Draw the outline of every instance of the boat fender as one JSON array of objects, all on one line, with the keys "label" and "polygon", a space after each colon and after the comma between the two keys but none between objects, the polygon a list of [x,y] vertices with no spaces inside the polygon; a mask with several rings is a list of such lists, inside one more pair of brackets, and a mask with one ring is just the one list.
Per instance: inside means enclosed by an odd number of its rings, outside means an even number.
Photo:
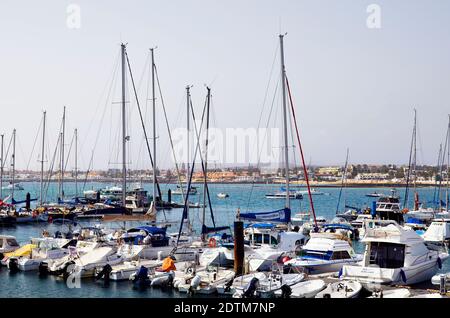
[{"label": "boat fender", "polygon": [[40,275],[47,275],[48,273],[48,263],[46,262],[40,262],[38,269]]},{"label": "boat fender", "polygon": [[402,270],[400,270],[400,275],[403,282],[406,283],[407,280],[405,272]]},{"label": "boat fender", "polygon": [[339,271],[338,275],[338,279],[339,277],[340,279],[343,274],[343,269],[342,267]]},{"label": "boat fender", "polygon": [[11,272],[15,272],[19,271],[18,263],[18,259],[14,257],[15,258],[10,258],[9,261],[8,267]]},{"label": "boat fender", "polygon": [[437,260],[438,268],[441,269],[442,267],[442,261],[440,257],[438,257]]},{"label": "boat fender", "polygon": [[290,298],[291,294],[292,294],[292,290],[289,286],[284,284],[284,285],[281,286],[281,298]]},{"label": "boat fender", "polygon": [[191,281],[191,282],[190,286],[194,289],[195,289],[200,285],[201,281],[201,277],[198,275],[196,275]]},{"label": "boat fender", "polygon": [[209,247],[214,248],[217,246],[217,243],[215,238],[211,237],[209,240],[208,245]]},{"label": "boat fender", "polygon": [[259,279],[255,277],[253,277],[249,283],[244,291],[243,296],[245,298],[250,298],[254,297],[256,290],[259,286]]}]

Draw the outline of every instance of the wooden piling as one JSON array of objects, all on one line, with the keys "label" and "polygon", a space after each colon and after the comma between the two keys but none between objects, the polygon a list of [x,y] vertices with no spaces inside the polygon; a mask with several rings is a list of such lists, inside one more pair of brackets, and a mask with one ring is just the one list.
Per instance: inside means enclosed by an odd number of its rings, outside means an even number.
[{"label": "wooden piling", "polygon": [[243,222],[241,221],[235,221],[234,224],[234,270],[236,274],[236,276],[239,276],[244,274],[244,239]]}]

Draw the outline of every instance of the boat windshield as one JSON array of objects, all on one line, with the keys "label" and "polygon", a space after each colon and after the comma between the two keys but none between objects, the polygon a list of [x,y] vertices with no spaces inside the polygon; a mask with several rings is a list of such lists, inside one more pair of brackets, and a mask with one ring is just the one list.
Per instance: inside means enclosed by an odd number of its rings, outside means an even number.
[{"label": "boat windshield", "polygon": [[332,255],[332,251],[319,251],[302,249],[296,254],[301,258],[306,259],[313,259],[330,260]]},{"label": "boat windshield", "polygon": [[269,234],[255,233],[251,235],[250,240],[251,242],[252,240],[253,244],[259,245],[264,244],[277,245],[278,243],[277,239]]},{"label": "boat windshield", "polygon": [[380,242],[372,242],[370,246],[370,256],[369,265],[376,265],[382,268],[388,268],[392,269],[404,267],[405,249],[405,245],[401,244],[390,243]]}]

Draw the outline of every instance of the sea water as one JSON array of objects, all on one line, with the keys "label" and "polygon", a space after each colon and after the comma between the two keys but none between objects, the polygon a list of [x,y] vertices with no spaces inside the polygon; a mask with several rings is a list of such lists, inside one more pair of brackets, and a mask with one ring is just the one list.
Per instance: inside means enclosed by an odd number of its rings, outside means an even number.
[{"label": "sea water", "polygon": [[[139,297],[185,297],[185,295],[169,290],[154,289],[140,290],[133,289],[131,282],[111,282],[109,286],[105,287],[102,281],[96,281],[92,279],[82,279],[79,284],[66,285],[60,278],[51,276],[41,277],[35,272],[27,272],[11,273],[4,267],[0,267],[0,297]],[[241,213],[270,211],[283,208],[286,202],[282,199],[266,199],[265,194],[280,190],[280,185],[252,184],[210,184],[209,188],[214,218],[216,226],[230,226],[231,230],[236,213],[239,209]],[[60,225],[41,223],[32,225],[19,225],[9,228],[0,228],[0,233],[15,236],[21,245],[29,242],[31,237],[40,237],[44,229],[53,234],[56,230],[63,232],[69,231],[67,225]],[[345,188],[342,193],[339,212],[345,211],[344,205],[362,208],[371,206],[375,198],[366,197],[366,194],[374,192],[388,194],[392,191],[388,188]],[[316,215],[324,217],[330,220],[336,215],[337,205],[340,188],[318,188],[316,190],[325,194],[313,196]],[[174,222],[167,232],[178,232],[183,209],[172,209],[164,211],[158,211],[157,221],[162,221]],[[21,184],[25,187],[23,191],[16,191],[15,196],[16,200],[24,199],[28,191],[32,198],[39,198],[39,183],[28,182]],[[434,187],[418,188],[420,201],[429,206],[433,206],[432,202],[435,195]],[[202,221],[202,208],[190,208],[189,217],[194,229],[198,231],[201,227]],[[308,197],[304,196],[304,200],[291,200],[291,209],[293,214],[310,210]],[[57,198],[58,184],[52,183],[46,192],[46,200],[53,201]],[[190,196],[189,201],[203,204],[203,192],[202,185],[197,185],[198,194]],[[75,192],[75,183],[65,183],[64,188],[67,197],[73,196]],[[115,184],[89,183],[83,189],[100,189]],[[169,188],[175,189],[176,185],[161,184],[163,198],[167,200],[167,192]],[[206,211],[206,222],[208,226],[212,226],[211,210],[207,206]],[[106,227],[115,228],[123,226],[123,222],[117,223],[104,223]],[[82,221],[79,226],[92,226],[100,221]],[[354,242],[356,252],[363,253],[363,245],[359,242]],[[450,271],[450,261],[446,260],[443,265],[441,272]],[[219,192],[229,193],[229,197],[223,199],[216,197]],[[139,222],[126,222],[126,227],[139,226]],[[181,202],[182,196],[172,195],[172,201]],[[142,184],[145,189],[152,193],[152,185]],[[406,190],[398,189],[398,194],[402,199]],[[413,195],[410,191],[409,206],[413,205]],[[83,191],[82,185],[78,184],[81,196]]]}]

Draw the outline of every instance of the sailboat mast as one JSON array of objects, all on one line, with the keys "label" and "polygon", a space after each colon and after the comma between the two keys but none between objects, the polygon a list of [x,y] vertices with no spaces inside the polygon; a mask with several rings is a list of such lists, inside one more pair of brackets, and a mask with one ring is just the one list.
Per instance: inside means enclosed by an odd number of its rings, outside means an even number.
[{"label": "sailboat mast", "polygon": [[13,144],[12,161],[12,189],[11,200],[15,199],[14,198],[15,182],[15,157],[16,139],[16,129],[14,129],[13,132]]},{"label": "sailboat mast", "polygon": [[448,123],[447,136],[447,172],[446,181],[447,185],[446,194],[446,210],[449,211],[450,211],[449,206],[449,182],[450,166],[449,168],[450,162],[450,115],[448,115],[448,119],[449,119]]},{"label": "sailboat mast", "polygon": [[[207,89],[207,98],[206,129],[205,149],[204,166],[204,177],[203,198],[203,204],[202,219],[203,227],[206,223],[206,203],[207,181],[207,163],[208,149],[209,127],[210,106],[211,94],[211,90],[208,86]],[[202,232],[202,240],[205,241],[206,239],[206,234]]]},{"label": "sailboat mast", "polygon": [[125,103],[126,105],[125,97],[126,99],[125,82],[125,51],[126,49],[125,44],[121,43],[121,51],[122,73],[122,203],[125,208],[126,204],[126,175],[127,171],[126,162],[126,143],[127,139],[126,132],[126,120],[125,116],[126,114],[126,110]]},{"label": "sailboat mast", "polygon": [[46,120],[46,111],[44,111],[43,114],[43,121],[42,132],[41,159],[41,163],[40,182],[40,203],[41,207],[43,205],[44,181],[44,162],[45,144],[45,140]]},{"label": "sailboat mast", "polygon": [[4,134],[1,134],[1,148],[0,153],[1,151],[0,166],[0,200],[4,199],[3,198],[3,181],[4,163]]},{"label": "sailboat mast", "polygon": [[288,133],[287,114],[286,91],[286,80],[284,54],[284,42],[283,44],[284,35],[279,34],[279,38],[280,40],[281,70],[282,98],[283,110],[283,114],[284,146],[284,160],[285,168],[286,190],[286,208],[290,209],[290,202],[289,179],[289,164]]},{"label": "sailboat mast", "polygon": [[151,75],[152,73],[152,97],[153,129],[153,183],[153,208],[156,209],[156,195],[157,191],[156,186],[156,157],[156,116],[155,83],[155,70],[154,53],[154,49],[152,48],[151,47],[152,70]]},{"label": "sailboat mast", "polygon": [[414,121],[413,136],[414,148],[413,161],[414,181],[414,193],[418,192],[417,191],[417,173],[416,169],[417,165],[417,112],[415,108],[414,110]]},{"label": "sailboat mast", "polygon": [[[190,157],[190,86],[186,86],[186,90],[187,112],[187,139],[186,158],[186,195],[188,195],[189,191],[189,185]],[[186,214],[186,218],[189,219],[189,201],[185,204],[187,204],[186,209],[187,213]],[[181,186],[182,194],[183,192],[182,188]]]},{"label": "sailboat mast", "polygon": [[75,169],[74,173],[75,181],[75,198],[79,197],[78,196],[78,132],[77,128],[75,128],[74,133],[74,139],[75,146],[74,144],[75,151],[74,155],[75,155]]},{"label": "sailboat mast", "polygon": [[64,159],[65,137],[65,126],[66,112],[66,108],[64,105],[63,114],[62,124],[61,143],[61,169],[60,167],[61,172],[61,176],[60,180],[61,184],[61,190],[60,197],[63,201],[64,197]]}]

